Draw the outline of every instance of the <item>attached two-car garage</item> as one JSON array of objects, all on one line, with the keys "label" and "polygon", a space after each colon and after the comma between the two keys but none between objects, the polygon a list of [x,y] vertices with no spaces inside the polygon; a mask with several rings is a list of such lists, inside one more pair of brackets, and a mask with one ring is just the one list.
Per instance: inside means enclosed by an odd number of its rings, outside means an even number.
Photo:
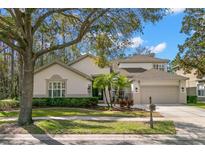
[{"label": "attached two-car garage", "polygon": [[148,104],[149,102],[149,98],[151,95],[152,101],[155,104],[169,104],[178,103],[179,97],[179,87],[175,86],[142,86],[141,89],[141,103],[144,104]]},{"label": "attached two-car garage", "polygon": [[186,103],[186,80],[187,78],[175,74],[157,70],[151,69],[139,74],[135,76],[133,83],[134,99],[134,103],[137,104],[148,104],[149,102],[149,98],[151,95],[152,99],[153,104],[177,104]]}]

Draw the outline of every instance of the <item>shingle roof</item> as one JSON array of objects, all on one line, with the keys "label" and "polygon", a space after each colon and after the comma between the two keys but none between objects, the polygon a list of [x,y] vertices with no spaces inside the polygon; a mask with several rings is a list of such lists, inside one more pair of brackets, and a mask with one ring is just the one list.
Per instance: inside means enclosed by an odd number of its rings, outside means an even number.
[{"label": "shingle roof", "polygon": [[189,78],[182,76],[178,75],[174,73],[167,72],[154,69],[149,69],[151,70],[148,70],[142,73],[138,74],[134,76],[135,79],[148,80],[186,80]]},{"label": "shingle roof", "polygon": [[169,61],[170,60],[157,58],[151,56],[141,55],[135,55],[137,56],[133,56],[129,58],[123,59],[118,61],[118,63],[168,63]]},{"label": "shingle roof", "polygon": [[120,69],[119,69],[115,72],[119,72],[122,76],[123,75],[129,78],[133,78],[136,74],[141,73],[147,70],[143,69],[144,68],[122,68]]},{"label": "shingle roof", "polygon": [[93,78],[88,75],[82,72],[81,72],[78,70],[63,63],[57,60],[55,61],[54,61],[39,68],[34,71],[34,73],[37,73],[55,64],[57,64],[75,73],[89,80],[93,80],[91,79]]}]

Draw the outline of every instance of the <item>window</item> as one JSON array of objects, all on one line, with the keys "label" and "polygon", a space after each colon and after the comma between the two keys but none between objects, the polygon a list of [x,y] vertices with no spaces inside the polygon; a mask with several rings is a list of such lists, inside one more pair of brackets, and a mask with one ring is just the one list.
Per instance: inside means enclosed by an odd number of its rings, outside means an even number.
[{"label": "window", "polygon": [[48,91],[49,97],[53,98],[58,97],[65,97],[65,82],[63,81],[50,81],[48,85]]},{"label": "window", "polygon": [[205,96],[205,89],[204,84],[198,84],[197,87],[198,92],[198,96]]},{"label": "window", "polygon": [[163,71],[165,70],[165,65],[163,64],[154,64],[153,67],[155,69]]}]

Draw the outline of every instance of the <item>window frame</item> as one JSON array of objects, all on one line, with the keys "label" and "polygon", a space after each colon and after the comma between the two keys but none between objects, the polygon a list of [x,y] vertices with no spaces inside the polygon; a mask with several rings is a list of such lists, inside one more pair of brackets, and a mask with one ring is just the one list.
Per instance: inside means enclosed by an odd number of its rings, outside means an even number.
[{"label": "window frame", "polygon": [[[48,82],[48,86],[47,84],[48,88],[47,90],[48,92],[48,97],[53,98],[65,97],[66,93],[66,82],[61,80],[51,80],[49,81]],[[55,91],[56,92],[58,93],[60,91],[59,95],[60,94],[61,95],[55,96],[54,95]],[[51,90],[51,94],[50,96],[50,92]],[[55,85],[57,86],[54,86]]]},{"label": "window frame", "polygon": [[[198,83],[197,86],[197,96],[200,97],[205,97],[205,84],[203,83]],[[199,89],[200,84],[201,85],[203,86],[203,89]],[[202,91],[203,95],[199,95],[199,91]]]},{"label": "window frame", "polygon": [[165,64],[153,64],[153,68],[157,70],[165,71]]}]

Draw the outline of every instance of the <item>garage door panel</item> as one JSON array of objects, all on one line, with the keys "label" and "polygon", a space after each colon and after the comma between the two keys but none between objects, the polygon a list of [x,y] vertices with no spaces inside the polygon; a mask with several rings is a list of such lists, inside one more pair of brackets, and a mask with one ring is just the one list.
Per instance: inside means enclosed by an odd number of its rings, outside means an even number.
[{"label": "garage door panel", "polygon": [[141,103],[146,104],[150,103],[149,102],[149,98],[151,95],[152,99],[152,102],[155,104],[169,104],[178,103],[178,101],[179,91],[177,86],[143,86],[145,87],[141,87]]}]

